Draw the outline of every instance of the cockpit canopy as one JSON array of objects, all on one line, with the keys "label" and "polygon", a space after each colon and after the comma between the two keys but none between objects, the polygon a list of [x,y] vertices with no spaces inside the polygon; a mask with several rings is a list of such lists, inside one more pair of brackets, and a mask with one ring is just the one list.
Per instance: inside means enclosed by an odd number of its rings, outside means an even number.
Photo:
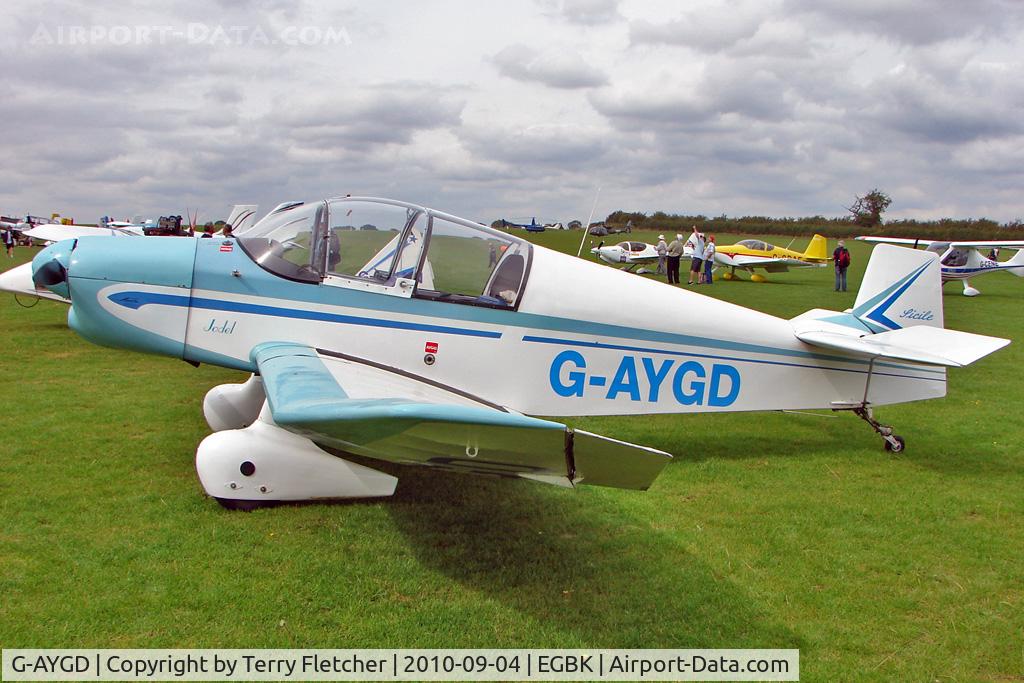
[{"label": "cockpit canopy", "polygon": [[275,210],[237,240],[247,254],[263,268],[286,279],[345,287],[372,282],[384,286],[415,286],[414,296],[468,304],[503,308],[516,307],[522,292],[531,255],[530,243],[461,218],[406,203],[382,199],[349,197],[318,202],[298,203]]},{"label": "cockpit canopy", "polygon": [[746,239],[738,242],[737,244],[753,250],[768,251],[775,249],[773,245],[763,241],[754,239]]}]

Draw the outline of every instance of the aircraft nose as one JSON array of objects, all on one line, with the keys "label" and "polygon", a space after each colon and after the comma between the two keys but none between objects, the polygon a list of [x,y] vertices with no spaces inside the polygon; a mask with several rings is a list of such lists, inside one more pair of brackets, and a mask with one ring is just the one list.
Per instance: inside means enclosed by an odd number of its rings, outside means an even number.
[{"label": "aircraft nose", "polygon": [[32,281],[36,286],[43,287],[64,298],[70,298],[68,283],[68,271],[72,253],[78,241],[73,239],[59,242],[46,247],[32,259]]}]

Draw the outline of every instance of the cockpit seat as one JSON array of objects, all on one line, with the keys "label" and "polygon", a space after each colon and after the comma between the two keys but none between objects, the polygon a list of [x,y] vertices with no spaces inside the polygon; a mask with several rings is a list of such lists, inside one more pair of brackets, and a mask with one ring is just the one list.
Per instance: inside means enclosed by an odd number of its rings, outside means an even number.
[{"label": "cockpit seat", "polygon": [[523,278],[525,267],[525,261],[523,256],[519,254],[512,254],[505,257],[497,268],[485,296],[494,297],[503,300],[507,300],[501,293],[509,291],[517,293]]}]

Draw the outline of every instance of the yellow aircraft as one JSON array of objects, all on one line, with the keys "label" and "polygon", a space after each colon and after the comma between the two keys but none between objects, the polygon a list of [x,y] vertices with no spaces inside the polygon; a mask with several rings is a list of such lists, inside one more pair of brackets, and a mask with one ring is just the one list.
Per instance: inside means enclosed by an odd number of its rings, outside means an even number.
[{"label": "yellow aircraft", "polygon": [[727,266],[732,269],[722,275],[722,279],[728,280],[737,279],[736,270],[741,269],[751,272],[751,280],[755,282],[766,282],[766,276],[754,272],[755,268],[763,269],[770,273],[787,271],[791,268],[802,267],[826,267],[831,258],[827,251],[827,239],[819,234],[814,234],[805,252],[801,253],[790,249],[778,247],[759,239],[744,239],[733,245],[716,246],[714,258],[717,265]]}]

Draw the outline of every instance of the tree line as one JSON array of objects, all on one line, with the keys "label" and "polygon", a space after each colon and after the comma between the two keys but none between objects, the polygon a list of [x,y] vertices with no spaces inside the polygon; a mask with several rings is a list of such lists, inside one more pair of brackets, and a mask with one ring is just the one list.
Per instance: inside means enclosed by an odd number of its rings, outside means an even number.
[{"label": "tree line", "polygon": [[818,233],[835,238],[844,238],[862,234],[950,241],[955,240],[1011,240],[1024,239],[1024,224],[1019,219],[1008,223],[1001,223],[985,218],[974,219],[896,220],[883,223],[882,215],[892,202],[888,195],[876,188],[862,196],[858,196],[848,209],[850,216],[830,218],[819,216],[792,218],[775,218],[763,216],[747,216],[741,217],[668,214],[660,211],[650,214],[617,210],[607,216],[604,223],[613,227],[622,227],[631,221],[633,229],[672,233],[688,233],[693,225],[703,232],[716,232],[746,234],[806,235]]}]

